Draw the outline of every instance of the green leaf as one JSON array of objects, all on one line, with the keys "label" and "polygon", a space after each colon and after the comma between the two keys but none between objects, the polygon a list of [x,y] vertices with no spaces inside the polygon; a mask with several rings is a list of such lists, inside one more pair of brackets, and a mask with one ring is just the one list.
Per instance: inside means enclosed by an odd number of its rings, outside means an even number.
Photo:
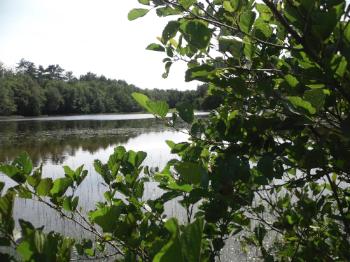
[{"label": "green leaf", "polygon": [[6,165],[0,165],[0,172],[4,173],[7,176],[16,182],[20,184],[21,184],[27,181],[25,180],[27,179],[25,175],[21,173],[19,169],[15,166],[11,165]]},{"label": "green leaf", "polygon": [[21,257],[22,257],[23,261],[32,261],[31,258],[32,257],[34,253],[30,244],[28,241],[22,241],[16,248],[16,250]]},{"label": "green leaf", "polygon": [[193,186],[188,184],[186,184],[180,185],[173,181],[174,182],[170,182],[167,184],[167,188],[177,191],[185,192],[187,193],[192,191],[193,190]]},{"label": "green leaf", "polygon": [[31,199],[32,197],[32,193],[24,187],[22,185],[18,185],[12,188],[12,189],[16,190],[17,194],[18,192],[18,197],[20,198],[27,199]]},{"label": "green leaf", "polygon": [[223,2],[223,6],[225,10],[225,11],[229,12],[233,12],[235,10],[231,5],[230,1],[225,1]]},{"label": "green leaf", "polygon": [[206,23],[200,20],[186,20],[181,23],[180,28],[180,29],[183,34],[186,41],[191,45],[199,49],[206,49],[210,41],[212,34],[212,32],[208,27]]},{"label": "green leaf", "polygon": [[47,196],[49,193],[52,187],[52,179],[50,178],[43,178],[35,189],[38,195],[41,196]]},{"label": "green leaf", "polygon": [[179,153],[183,151],[190,146],[190,144],[186,142],[183,142],[175,144],[173,141],[167,140],[166,141],[167,145],[171,148],[171,153]]},{"label": "green leaf", "polygon": [[295,6],[290,2],[287,2],[284,11],[285,9],[284,14],[288,21],[293,25],[299,28],[300,28],[302,24],[301,21],[303,21],[303,19],[302,17]]},{"label": "green leaf", "polygon": [[74,197],[70,196],[69,197],[65,197],[63,201],[63,207],[66,211],[70,211],[70,212],[75,210],[78,204],[79,198],[79,197],[72,198]]},{"label": "green leaf", "polygon": [[162,33],[162,39],[164,44],[165,44],[171,39],[175,36],[179,29],[180,23],[177,21],[170,21],[165,27]]},{"label": "green leaf", "polygon": [[254,232],[257,239],[260,245],[264,244],[263,243],[263,240],[265,236],[267,233],[266,229],[262,226],[260,225],[257,227],[255,227]]},{"label": "green leaf", "polygon": [[293,76],[289,74],[285,75],[284,77],[286,81],[289,85],[290,86],[293,88],[295,88],[299,83],[299,81]]},{"label": "green leaf", "polygon": [[133,95],[132,96],[138,104],[149,112],[151,113],[151,110],[148,105],[149,98],[145,95],[140,93],[135,92],[131,94]]},{"label": "green leaf", "polygon": [[69,178],[58,178],[53,182],[53,186],[51,190],[50,189],[50,194],[54,197],[59,197],[63,195],[66,191],[72,184],[73,181]]},{"label": "green leaf", "polygon": [[203,176],[205,175],[206,171],[199,163],[189,162],[179,162],[174,166],[176,171],[178,172],[181,177],[186,183],[193,184],[200,184],[201,181]]},{"label": "green leaf", "polygon": [[104,232],[109,232],[111,233],[116,229],[115,226],[117,222],[117,219],[120,215],[122,210],[121,208],[121,204],[119,201],[119,206],[115,205],[101,208],[96,210],[89,213],[89,217],[91,221],[97,224],[102,228]]},{"label": "green leaf", "polygon": [[[103,164],[102,163],[100,160],[95,160],[94,163],[94,167],[97,173],[101,175],[105,183],[109,185],[113,179],[113,178],[110,173],[108,169],[108,166]],[[109,164],[109,166],[112,166],[112,164]],[[111,160],[111,157],[110,158]]]},{"label": "green leaf", "polygon": [[162,76],[164,79],[168,77],[170,69],[173,63],[170,61],[168,62],[166,62],[165,65],[165,71],[162,75]]},{"label": "green leaf", "polygon": [[310,102],[313,107],[315,107],[317,111],[321,110],[323,107],[326,99],[326,95],[323,89],[313,89],[309,90],[306,90],[304,93],[304,99],[309,102]]},{"label": "green leaf", "polygon": [[150,109],[150,112],[156,115],[162,117],[160,118],[164,118],[167,114],[169,110],[169,107],[167,103],[163,101],[149,101],[151,100],[147,101],[148,108]]},{"label": "green leaf", "polygon": [[156,255],[153,260],[153,262],[181,262],[185,261],[180,251],[181,249],[181,245],[179,237],[180,232],[179,231],[179,227],[176,219],[172,218],[167,221],[164,226],[169,231],[171,235],[170,239],[161,249]]},{"label": "green leaf", "polygon": [[41,166],[34,171],[32,176],[28,176],[27,179],[28,184],[32,186],[32,187],[36,187],[39,183],[41,179],[42,173],[42,166]]},{"label": "green leaf", "polygon": [[75,178],[75,171],[74,171],[68,166],[63,166],[64,171],[66,176],[69,177],[74,180]]},{"label": "green leaf", "polygon": [[233,39],[221,37],[220,39],[219,37],[219,50],[222,52],[230,52],[234,57],[238,58],[241,56],[243,44],[242,42],[235,39]]},{"label": "green leaf", "polygon": [[[125,147],[121,146],[119,146],[114,149],[114,153],[109,157],[108,163],[107,163],[109,168],[111,171],[116,168],[117,169],[119,168],[120,164],[120,163],[124,158],[127,153]],[[115,173],[118,170],[114,170]]]},{"label": "green leaf", "polygon": [[251,29],[254,22],[256,16],[255,12],[251,11],[246,11],[242,13],[239,18],[239,26],[241,30],[245,33],[249,33]]},{"label": "green leaf", "polygon": [[265,4],[261,4],[257,3],[256,6],[257,11],[258,9],[259,14],[259,18],[260,18],[265,21],[270,21],[270,20],[273,16],[272,12],[271,11]]},{"label": "green leaf", "polygon": [[347,42],[350,43],[350,26],[347,26],[344,31],[344,36]]},{"label": "green leaf", "polygon": [[244,37],[243,41],[244,43],[243,52],[247,59],[251,61],[254,55],[255,46],[252,43],[249,37],[245,36],[247,37]]},{"label": "green leaf", "polygon": [[184,102],[177,105],[176,108],[179,113],[179,115],[184,121],[188,123],[192,123],[194,119],[194,115],[193,106],[191,103],[187,102]]},{"label": "green leaf", "polygon": [[336,9],[332,8],[331,10],[327,11],[321,10],[315,10],[312,14],[312,20],[311,29],[312,33],[318,37],[321,40],[328,38],[335,28],[338,19],[337,18]]},{"label": "green leaf", "polygon": [[137,8],[133,9],[128,13],[128,20],[130,20],[131,21],[144,16],[149,12],[149,9]]},{"label": "green leaf", "polygon": [[255,22],[254,26],[255,32],[256,37],[261,38],[259,39],[265,40],[271,37],[273,31],[269,24],[259,19]]},{"label": "green leaf", "polygon": [[198,218],[197,220],[192,223],[186,226],[184,229],[180,239],[181,239],[182,252],[186,258],[186,261],[201,261],[201,250],[203,237],[203,233],[204,223],[202,218]]},{"label": "green leaf", "polygon": [[138,151],[136,154],[135,161],[135,166],[138,167],[142,164],[144,160],[147,156],[147,153],[142,151]]},{"label": "green leaf", "polygon": [[23,173],[27,175],[28,175],[32,172],[33,166],[32,162],[28,154],[26,153],[22,153],[14,160],[13,164],[20,168]]},{"label": "green leaf", "polygon": [[[14,199],[15,195],[13,192],[9,192],[4,195],[5,196],[0,197],[0,222],[4,217],[4,221],[1,222],[3,223],[8,223],[11,219],[12,221],[13,211]],[[13,230],[12,229],[11,227],[9,231]]]},{"label": "green leaf", "polygon": [[196,0],[179,0],[179,2],[184,8],[184,9],[188,10],[193,4],[197,2]]},{"label": "green leaf", "polygon": [[150,0],[138,0],[139,3],[145,5],[150,5]]},{"label": "green leaf", "polygon": [[197,80],[205,82],[208,82],[208,77],[211,72],[215,69],[214,67],[206,64],[204,64],[199,66],[193,67],[191,68],[186,71],[185,81],[188,82],[193,80]]},{"label": "green leaf", "polygon": [[176,145],[173,141],[169,140],[164,141],[166,142],[168,146],[172,149],[175,145]]},{"label": "green leaf", "polygon": [[147,155],[147,153],[142,151],[137,152],[137,153],[131,150],[127,152],[128,156],[128,162],[133,166],[138,168],[142,163],[146,157]]},{"label": "green leaf", "polygon": [[239,10],[241,7],[242,1],[240,0],[230,0],[230,4],[234,10],[235,11]]},{"label": "green leaf", "polygon": [[311,149],[313,150],[308,150],[302,155],[301,164],[304,167],[310,170],[314,168],[320,168],[325,165],[326,160],[324,154],[326,153],[322,150],[318,149]]},{"label": "green leaf", "polygon": [[273,160],[272,156],[268,155],[264,155],[259,161],[257,165],[257,169],[266,177],[268,178],[272,178],[274,177]]},{"label": "green leaf", "polygon": [[310,102],[304,100],[300,97],[296,96],[289,96],[287,98],[292,105],[297,108],[302,108],[306,110],[311,114],[315,114],[316,113],[316,109],[312,106]]},{"label": "green leaf", "polygon": [[2,191],[5,186],[5,183],[2,181],[0,181],[0,197],[2,192]]},{"label": "green leaf", "polygon": [[165,6],[167,7],[161,7],[156,10],[157,15],[160,17],[164,17],[174,15],[178,15],[182,13],[182,11],[181,10],[177,8],[173,8],[169,6]]},{"label": "green leaf", "polygon": [[162,45],[154,43],[152,43],[146,47],[146,50],[156,51],[163,52],[165,51],[165,49]]},{"label": "green leaf", "polygon": [[332,70],[338,77],[343,78],[345,73],[346,73],[347,69],[347,65],[348,65],[346,58],[342,56],[338,55],[334,55],[331,61],[331,68]]}]

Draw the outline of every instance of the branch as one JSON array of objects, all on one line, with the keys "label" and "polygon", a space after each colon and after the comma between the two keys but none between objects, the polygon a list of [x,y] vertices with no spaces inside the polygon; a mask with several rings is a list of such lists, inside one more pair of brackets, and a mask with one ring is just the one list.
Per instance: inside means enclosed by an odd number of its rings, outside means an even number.
[{"label": "branch", "polygon": [[[301,49],[299,49],[287,46],[281,45],[276,44],[262,40],[256,37],[244,32],[239,28],[234,27],[221,22],[217,20],[217,18],[209,14],[209,18],[195,14],[189,10],[184,9],[180,4],[167,0],[163,0],[163,2],[164,2],[175,7],[179,8],[184,12],[186,12],[190,14],[194,17],[201,20],[208,22],[208,23],[218,27],[223,27],[228,29],[234,33],[234,34],[238,32],[239,32],[260,43],[266,45],[272,46],[273,47],[282,49],[291,50],[301,51]],[[205,13],[207,14],[207,12],[204,8],[199,5],[195,5],[199,8]]]},{"label": "branch", "polygon": [[342,220],[345,230],[347,237],[349,237],[350,235],[350,226],[348,222],[345,213],[344,215],[343,207],[341,202],[337,191],[337,187],[331,179],[328,173],[326,176],[328,181],[331,186],[331,187],[333,194],[334,197],[337,203],[338,208],[342,218]]},{"label": "branch", "polygon": [[[90,227],[90,228],[84,225],[79,221],[75,219],[74,218],[73,216],[71,217],[64,213],[62,210],[48,202],[44,200],[38,195],[34,192],[28,189],[27,190],[37,197],[37,200],[42,203],[53,209],[57,212],[63,217],[73,222],[78,225],[85,230],[93,234],[103,241],[105,241],[101,233],[99,233],[96,229],[91,226]],[[112,247],[116,249],[118,254],[123,256],[124,257],[125,256],[123,252],[121,251],[119,247],[110,241],[105,242],[107,243]]]},{"label": "branch", "polygon": [[70,259],[70,261],[80,261],[85,260],[83,261],[90,260],[94,260],[92,261],[105,259],[109,258],[119,255],[119,254],[117,251],[116,253],[108,254],[100,256],[90,257],[78,258],[74,259]]},{"label": "branch", "polygon": [[[303,46],[305,51],[310,57],[313,60],[322,68],[325,74],[327,74],[326,70],[324,69],[326,68],[321,61],[317,54],[315,54],[313,50],[308,44],[305,40],[303,36],[301,36],[294,30],[290,24],[285,18],[277,9],[274,3],[269,0],[262,0],[269,8],[273,13],[278,21],[286,28],[288,32],[297,42]],[[334,78],[334,83],[332,83],[339,91],[345,98],[349,103],[350,101],[350,96],[336,80]]]}]

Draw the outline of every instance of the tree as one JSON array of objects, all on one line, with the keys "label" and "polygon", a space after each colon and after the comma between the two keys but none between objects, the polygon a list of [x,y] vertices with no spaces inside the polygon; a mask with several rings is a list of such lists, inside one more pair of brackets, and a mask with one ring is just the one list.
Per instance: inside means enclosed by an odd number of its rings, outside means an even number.
[{"label": "tree", "polygon": [[[0,63],[0,78],[7,87],[10,96],[15,93],[15,106],[18,110],[18,114],[32,115],[47,114],[67,114],[78,113],[82,114],[114,112],[136,112],[142,110],[131,97],[132,92],[142,90],[122,80],[111,80],[102,75],[99,76],[93,73],[89,72],[78,79],[74,76],[72,72],[67,72],[58,65],[50,65],[46,68],[40,65],[37,68],[35,64],[29,61],[22,59],[18,64],[16,72],[7,69]],[[162,90],[155,89],[143,91],[155,99],[162,99],[168,102],[171,107],[175,107],[177,103],[185,101],[195,102],[197,98],[194,91]],[[4,110],[10,106],[7,104],[10,100],[3,90],[3,107],[0,114],[5,115],[10,115],[14,113],[13,108],[9,110]],[[34,103],[34,111],[28,107],[29,103]],[[23,83],[23,79],[28,79],[28,84]],[[28,101],[30,97],[33,101]],[[197,108],[199,103],[195,103]]]},{"label": "tree", "polygon": [[5,115],[5,116],[13,114],[15,111],[16,113],[16,107],[13,96],[13,92],[5,84],[3,79],[0,79],[0,115]]},{"label": "tree", "polygon": [[74,76],[72,71],[67,71],[64,76],[64,80],[68,81],[72,81],[77,80]]},{"label": "tree", "polygon": [[[165,53],[166,77],[172,64],[180,59],[189,62],[185,77],[187,81],[197,80],[209,85],[210,92],[222,98],[222,104],[206,119],[194,118],[192,103],[182,103],[177,106],[172,118],[165,118],[170,109],[166,102],[153,100],[140,93],[133,93],[134,99],[144,108],[177,130],[179,118],[188,123],[189,142],[177,143],[167,141],[172,153],[179,154],[179,159],[170,160],[163,170],[144,169],[145,176],[141,176],[142,162],[146,156],[144,152],[127,151],[119,146],[107,163],[95,162],[95,168],[108,186],[104,200],[85,216],[80,214],[88,231],[96,236],[96,244],[89,240],[74,242],[77,252],[92,257],[95,251],[108,244],[115,253],[106,254],[127,261],[216,261],[228,238],[237,238],[246,249],[257,248],[259,258],[269,261],[347,261],[350,256],[350,164],[349,110],[350,96],[350,35],[349,4],[341,0],[305,0],[260,1],[139,0],[145,7],[131,10],[128,16],[130,20],[144,16],[153,8],[160,17],[174,15],[174,19],[167,24],[158,43],[150,44],[147,49]],[[31,163],[26,155],[22,155],[10,165],[1,165],[0,170],[19,184],[1,197],[0,227],[5,243],[11,246],[13,223],[11,212],[14,195],[19,195],[38,199],[53,208],[67,219],[75,221],[78,199],[66,190],[78,186],[87,174],[82,167],[74,171],[65,166],[65,177],[54,180],[42,179],[40,171],[33,172]],[[24,238],[16,248],[25,261],[42,257],[47,249],[38,249],[34,237],[39,235],[46,246],[55,246],[68,259],[74,241],[59,235],[55,238],[21,221]],[[186,211],[187,223],[181,224],[176,219],[164,216],[164,203],[176,200]],[[150,200],[142,199],[145,181],[156,181],[164,192],[159,198]],[[95,228],[96,223],[103,232]]]},{"label": "tree", "polygon": [[[308,260],[311,254],[318,254],[316,260],[346,259],[349,255],[350,220],[347,215],[349,206],[349,167],[345,163],[345,157],[349,155],[349,135],[348,131],[350,94],[349,87],[350,35],[349,18],[350,6],[344,1],[203,1],[138,1],[156,8],[157,16],[181,15],[168,23],[159,42],[149,45],[147,49],[166,53],[165,66],[167,72],[173,62],[179,60],[188,61],[187,81],[198,80],[210,85],[210,91],[222,99],[223,103],[209,119],[207,125],[198,120],[192,123],[192,144],[179,152],[185,166],[196,163],[207,172],[208,182],[205,192],[199,195],[196,190],[196,200],[201,199],[200,209],[206,220],[208,229],[213,227],[217,229],[206,236],[213,246],[213,254],[218,255],[225,242],[223,236],[229,236],[242,230],[247,244],[257,246],[265,260],[277,259]],[[133,9],[128,15],[131,20],[143,16],[149,8]],[[189,110],[178,108],[179,115],[191,120]],[[185,178],[195,174],[180,169],[178,173]],[[277,235],[277,240],[266,243],[267,236],[271,237],[272,231]],[[157,115],[159,109],[146,103],[148,109]],[[172,145],[173,150],[178,152],[177,145]],[[194,153],[192,147],[201,155]]]},{"label": "tree", "polygon": [[22,58],[19,63],[18,63],[16,68],[17,72],[24,74],[25,74],[29,75],[32,79],[36,79],[37,75],[37,71],[36,67],[34,63],[26,60]]},{"label": "tree", "polygon": [[65,77],[63,77],[64,69],[62,68],[58,65],[49,65],[45,70],[45,74],[47,78],[47,79],[52,80],[61,80]]},{"label": "tree", "polygon": [[46,103],[45,104],[44,112],[50,114],[54,114],[62,111],[62,108],[64,104],[64,100],[62,95],[59,90],[62,90],[62,84],[61,82],[51,81],[46,85],[45,90]]},{"label": "tree", "polygon": [[42,88],[28,75],[17,74],[17,75],[10,77],[6,82],[8,86],[13,92],[14,100],[16,104],[17,108],[17,112],[16,113],[20,115],[27,116],[40,115],[45,99],[44,93]]}]

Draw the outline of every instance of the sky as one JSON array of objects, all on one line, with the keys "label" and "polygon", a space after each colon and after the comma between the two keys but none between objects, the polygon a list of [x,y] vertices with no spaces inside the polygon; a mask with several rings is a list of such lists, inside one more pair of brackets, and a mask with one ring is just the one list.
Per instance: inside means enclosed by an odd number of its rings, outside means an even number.
[{"label": "sky", "polygon": [[73,71],[74,75],[79,76],[88,72],[92,72],[110,78],[124,80],[141,88],[179,89],[177,90],[196,89],[197,82],[185,83],[184,78],[186,67],[185,63],[175,63],[167,80],[160,77],[164,71],[162,59],[166,57],[163,53],[145,50],[148,44],[157,41],[156,37],[160,35],[168,20],[158,18],[153,10],[144,17],[134,21],[128,21],[127,14],[133,8],[142,6],[135,0],[0,0],[0,61],[7,66],[14,67],[18,62],[22,58],[41,65],[58,64],[67,71]]}]

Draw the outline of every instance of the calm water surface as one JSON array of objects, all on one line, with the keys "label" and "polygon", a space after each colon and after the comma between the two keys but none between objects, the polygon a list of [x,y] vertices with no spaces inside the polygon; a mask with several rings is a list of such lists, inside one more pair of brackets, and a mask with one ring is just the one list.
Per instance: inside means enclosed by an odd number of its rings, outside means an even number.
[{"label": "calm water surface", "polygon": [[[12,161],[21,152],[26,151],[31,157],[35,165],[43,164],[43,177],[50,177],[55,178],[64,176],[62,165],[67,165],[75,169],[83,164],[90,174],[81,185],[77,193],[80,199],[79,204],[85,211],[93,209],[96,202],[103,199],[104,188],[102,180],[93,168],[93,160],[98,159],[105,163],[116,146],[121,145],[125,146],[127,150],[144,151],[148,154],[144,164],[153,167],[163,167],[167,161],[177,156],[171,154],[164,140],[172,140],[176,142],[186,141],[188,137],[184,134],[165,127],[163,123],[148,114],[127,114],[123,115],[95,115],[25,118],[15,118],[0,119],[0,162]],[[47,231],[54,230],[73,237],[87,236],[85,232],[75,225],[62,219],[52,210],[46,208],[36,202],[29,200],[16,200],[15,207],[15,217],[30,221],[36,226],[44,225]],[[235,248],[223,252],[223,261],[241,261],[246,259],[239,250],[234,243]],[[166,207],[166,214],[180,218],[184,216],[184,210],[175,203],[169,203]],[[154,198],[162,194],[155,183],[148,183],[145,189],[145,198]],[[7,178],[0,174],[0,179],[10,183]]]},{"label": "calm water surface", "polygon": [[[90,173],[77,192],[80,198],[79,206],[86,210],[92,209],[95,203],[103,198],[104,188],[102,180],[93,167],[93,161],[97,159],[106,162],[116,146],[121,145],[125,146],[127,150],[142,150],[148,154],[144,164],[153,167],[163,167],[167,161],[174,158],[164,140],[172,140],[176,142],[186,141],[188,137],[184,134],[165,127],[163,123],[147,114],[130,114],[126,115],[99,115],[31,118],[9,119],[0,120],[0,162],[12,161],[17,155],[24,151],[30,155],[35,165],[43,164],[43,177],[50,177],[55,178],[64,176],[62,165],[67,165],[75,169],[83,164]],[[57,230],[63,233],[74,236],[80,236],[86,234],[73,225],[58,218],[55,212],[42,207],[39,203],[28,200],[17,200],[15,210],[15,217],[20,217],[33,222],[36,226],[45,225],[47,230]],[[145,197],[154,198],[161,193],[154,183],[149,183],[146,188]],[[181,214],[182,210],[175,206],[171,206],[166,209],[170,215]],[[10,183],[5,177],[1,175],[0,179],[5,180]]]}]

